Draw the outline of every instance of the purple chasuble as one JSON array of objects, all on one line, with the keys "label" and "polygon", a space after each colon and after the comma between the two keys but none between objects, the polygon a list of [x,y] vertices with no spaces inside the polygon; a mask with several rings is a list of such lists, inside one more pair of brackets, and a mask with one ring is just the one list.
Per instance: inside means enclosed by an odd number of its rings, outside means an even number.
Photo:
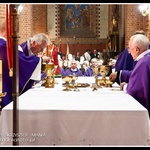
[{"label": "purple chasuble", "polygon": [[64,76],[66,76],[76,74],[78,76],[83,76],[83,75],[80,69],[77,68],[77,71],[72,71],[71,68],[69,68],[64,72]]},{"label": "purple chasuble", "polygon": [[132,56],[129,52],[128,54],[128,48],[127,48],[121,53],[120,54],[115,64],[115,71],[124,70],[133,70],[134,66],[136,65],[137,61],[134,61]]},{"label": "purple chasuble", "polygon": [[[18,54],[19,60],[18,59],[19,69],[19,95],[23,93],[29,89],[30,88],[31,88],[34,82],[34,80],[30,80],[30,78],[38,63],[40,58],[35,56],[27,56],[22,52],[18,50]],[[2,98],[2,108],[4,107],[12,101],[12,87],[13,89],[12,81],[12,77],[9,76],[9,71],[7,58],[6,41],[2,39],[0,39],[0,58],[2,61],[2,93],[7,92],[6,96]]]},{"label": "purple chasuble", "polygon": [[62,76],[65,76],[65,72],[66,70],[64,68],[60,67],[60,72]]},{"label": "purple chasuble", "polygon": [[[22,47],[23,51],[26,56],[29,56],[29,52],[27,44],[27,40],[26,42],[24,42],[21,44],[19,45]],[[41,73],[41,80],[45,78],[46,78],[46,73],[44,72],[45,73]]]},{"label": "purple chasuble", "polygon": [[135,99],[147,109],[148,109],[148,111],[150,110],[149,106],[150,94],[150,53],[147,54],[142,58],[138,61],[130,76],[129,81],[127,87],[127,93],[134,97]]},{"label": "purple chasuble", "polygon": [[[94,76],[94,73],[92,68],[91,67],[90,65],[86,70],[85,72],[85,76]],[[101,75],[99,72],[98,74],[99,78]]]},{"label": "purple chasuble", "polygon": [[121,82],[125,82],[128,83],[130,75],[131,75],[132,71],[133,70],[128,71],[130,70],[122,70],[122,71],[119,78],[119,85]]}]

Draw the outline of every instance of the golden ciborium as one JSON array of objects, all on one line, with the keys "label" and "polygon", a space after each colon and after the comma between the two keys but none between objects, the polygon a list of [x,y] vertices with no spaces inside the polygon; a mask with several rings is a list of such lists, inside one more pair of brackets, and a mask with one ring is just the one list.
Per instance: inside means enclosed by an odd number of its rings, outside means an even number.
[{"label": "golden ciborium", "polygon": [[69,76],[62,76],[62,80],[65,81],[65,86],[66,88],[62,90],[65,91],[71,91],[71,88],[69,87],[71,80],[72,82],[73,76],[71,75]]},{"label": "golden ciborium", "polygon": [[[93,69],[95,76],[95,82],[99,88],[100,87],[104,86],[107,87],[111,87],[113,83],[114,82],[112,82],[108,79],[106,79],[106,77],[109,72],[111,68],[111,66],[107,65],[102,65],[98,66],[98,67]],[[101,74],[101,78],[98,77],[98,74]]]},{"label": "golden ciborium", "polygon": [[57,66],[56,66],[52,63],[43,63],[42,66],[42,72],[43,70],[46,74],[46,77],[44,83],[41,85],[44,86],[47,88],[54,88],[55,82],[55,77],[54,79],[55,73]]}]

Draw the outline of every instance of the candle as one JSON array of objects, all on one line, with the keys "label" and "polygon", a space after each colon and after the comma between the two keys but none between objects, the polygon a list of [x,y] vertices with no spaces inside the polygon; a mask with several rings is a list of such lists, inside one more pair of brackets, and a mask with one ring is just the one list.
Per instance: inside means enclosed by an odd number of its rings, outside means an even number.
[{"label": "candle", "polygon": [[2,60],[0,60],[0,93],[2,93]]}]

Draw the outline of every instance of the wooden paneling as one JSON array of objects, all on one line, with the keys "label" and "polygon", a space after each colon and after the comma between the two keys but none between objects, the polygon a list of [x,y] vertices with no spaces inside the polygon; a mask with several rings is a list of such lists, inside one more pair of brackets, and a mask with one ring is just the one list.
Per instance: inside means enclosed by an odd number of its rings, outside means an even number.
[{"label": "wooden paneling", "polygon": [[[97,50],[102,51],[104,49],[106,49],[106,45],[104,44],[69,44],[69,50],[71,54],[76,55],[76,54],[79,50],[81,56],[82,55],[83,55],[86,50],[89,49],[92,51],[95,49],[99,49]],[[62,44],[57,46],[61,47],[61,50],[63,54],[66,54],[67,48],[67,44]]]}]

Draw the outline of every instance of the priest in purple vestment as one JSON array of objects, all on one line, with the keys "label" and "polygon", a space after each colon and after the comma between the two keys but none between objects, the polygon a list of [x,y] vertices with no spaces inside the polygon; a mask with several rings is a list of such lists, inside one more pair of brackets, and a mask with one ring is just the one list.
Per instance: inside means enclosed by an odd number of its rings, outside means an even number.
[{"label": "priest in purple vestment", "polygon": [[[90,61],[90,66],[86,69],[85,74],[85,76],[95,76],[94,70],[92,70],[96,67],[98,67],[98,65],[97,58],[92,58],[91,63]],[[98,72],[97,76],[101,76],[100,72],[99,74]]]},{"label": "priest in purple vestment", "polygon": [[77,67],[77,61],[73,60],[72,60],[70,64],[70,67],[61,75],[64,76],[75,75],[79,76],[83,76],[82,71],[78,68]]},{"label": "priest in purple vestment", "polygon": [[137,61],[137,63],[132,72],[129,78],[129,82],[127,83],[124,82],[120,84],[120,89],[125,91],[133,97],[149,111],[150,111],[150,101],[149,103],[150,97],[150,58],[149,40],[145,35],[139,34],[135,35],[134,35],[130,38],[129,45],[129,54],[130,52],[132,56],[135,61]]},{"label": "priest in purple vestment", "polygon": [[[34,36],[22,43],[20,45],[22,48],[25,55],[28,56],[34,55],[38,56],[39,53],[43,53],[43,49],[45,48],[43,44],[42,46],[42,41],[46,41],[47,40],[47,36],[45,34],[41,33],[35,35]],[[41,79],[46,78],[46,76],[45,72],[42,72],[41,75]],[[42,55],[42,59],[44,62],[46,58],[47,60],[47,56]],[[49,46],[50,42],[50,40],[48,44]]]},{"label": "priest in purple vestment", "polygon": [[[129,52],[129,48],[127,48],[121,53],[120,54],[115,64],[115,72],[110,75],[111,82],[112,81],[116,81],[119,85],[122,82],[128,82],[128,81],[133,69],[135,66],[137,62],[137,61],[134,60],[132,56]],[[139,34],[146,35],[146,33],[142,30],[138,30],[136,31],[135,31],[133,35]],[[149,47],[150,49],[150,44]]]},{"label": "priest in purple vestment", "polygon": [[[119,54],[121,55],[119,55],[117,60],[115,64],[115,71],[124,70],[130,70],[128,71],[133,70],[134,66],[136,65],[136,61],[134,61],[134,60],[129,52],[128,48],[127,48],[121,53]],[[146,33],[142,30],[138,30],[136,31],[135,31],[133,35],[140,34],[146,35]]]},{"label": "priest in purple vestment", "polygon": [[[34,55],[28,56],[25,55],[21,47],[19,45],[18,48],[18,61],[19,67],[18,65],[19,73],[19,95],[31,88],[36,80],[40,80],[41,74],[41,58],[38,57]],[[2,108],[9,104],[12,100],[12,87],[13,89],[12,80],[12,76],[9,75],[9,69],[8,65],[7,52],[6,27],[5,21],[0,23],[0,60],[2,60],[2,93],[7,92],[6,96],[2,98]],[[37,43],[37,47],[38,47],[40,51],[43,48],[47,47],[47,45],[50,42],[48,38],[45,38],[45,40],[43,40],[41,44],[39,43]],[[43,60],[48,61],[48,59],[45,59]]]},{"label": "priest in purple vestment", "polygon": [[39,53],[42,53],[44,48],[46,48],[43,42],[41,41],[46,41],[49,45],[50,43],[51,42],[47,40],[49,40],[47,35],[43,33],[38,33],[40,34],[35,34],[34,36],[22,43],[19,45],[22,47],[23,51],[26,56],[37,55],[37,57]]}]

